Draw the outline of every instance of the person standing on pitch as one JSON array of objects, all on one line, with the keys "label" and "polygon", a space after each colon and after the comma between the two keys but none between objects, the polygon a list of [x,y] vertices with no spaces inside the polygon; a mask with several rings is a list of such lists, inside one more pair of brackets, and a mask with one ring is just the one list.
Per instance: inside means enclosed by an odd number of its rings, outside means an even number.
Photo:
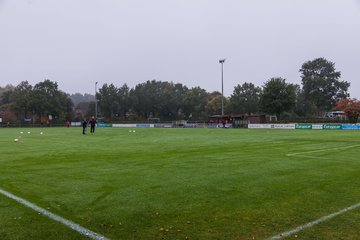
[{"label": "person standing on pitch", "polygon": [[90,132],[93,133],[95,132],[95,127],[97,122],[95,118],[93,117],[95,116],[93,116],[89,123],[90,123],[91,128]]},{"label": "person standing on pitch", "polygon": [[88,123],[85,118],[82,123],[83,131],[84,136],[86,134],[86,130]]}]

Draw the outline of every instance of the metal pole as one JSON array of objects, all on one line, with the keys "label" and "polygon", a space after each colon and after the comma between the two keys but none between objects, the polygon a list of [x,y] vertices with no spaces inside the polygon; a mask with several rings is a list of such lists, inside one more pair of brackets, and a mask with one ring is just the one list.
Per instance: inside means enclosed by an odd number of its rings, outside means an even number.
[{"label": "metal pole", "polygon": [[224,103],[223,88],[223,64],[225,61],[225,59],[221,59],[220,61],[219,59],[219,63],[221,63],[221,78],[222,90],[221,95],[222,93],[221,98],[221,115],[223,118],[224,114]]},{"label": "metal pole", "polygon": [[97,91],[97,86],[98,82],[95,82],[95,120],[97,120],[97,112],[98,114],[97,105],[97,95],[96,97]]},{"label": "metal pole", "polygon": [[222,91],[221,102],[222,112],[221,113],[223,117],[224,115],[224,101],[223,97],[224,99],[223,94],[223,63],[221,63],[222,75]]}]

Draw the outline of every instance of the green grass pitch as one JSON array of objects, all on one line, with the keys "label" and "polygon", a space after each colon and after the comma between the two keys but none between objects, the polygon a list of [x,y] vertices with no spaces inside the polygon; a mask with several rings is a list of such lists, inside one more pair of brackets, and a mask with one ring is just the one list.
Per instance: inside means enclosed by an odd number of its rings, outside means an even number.
[{"label": "green grass pitch", "polygon": [[[360,202],[360,131],[316,130],[208,129],[137,129],[134,133],[125,128],[97,128],[95,134],[81,135],[81,128],[66,128],[0,129],[0,188],[111,239],[265,239],[322,217]],[[86,237],[0,194],[0,239],[86,239]],[[360,239],[360,209],[358,208],[285,238],[293,239]]]}]

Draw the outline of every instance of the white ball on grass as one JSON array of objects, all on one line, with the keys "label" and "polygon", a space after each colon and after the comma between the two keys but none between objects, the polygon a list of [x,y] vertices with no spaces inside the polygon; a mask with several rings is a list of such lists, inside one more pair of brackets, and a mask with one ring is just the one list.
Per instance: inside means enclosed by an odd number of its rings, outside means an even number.
[{"label": "white ball on grass", "polygon": [[18,142],[19,140],[15,138],[14,141],[14,142]]}]

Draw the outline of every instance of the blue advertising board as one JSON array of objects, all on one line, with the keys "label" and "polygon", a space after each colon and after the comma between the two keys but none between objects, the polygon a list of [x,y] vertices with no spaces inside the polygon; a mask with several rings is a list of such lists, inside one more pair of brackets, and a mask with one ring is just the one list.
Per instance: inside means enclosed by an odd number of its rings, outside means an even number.
[{"label": "blue advertising board", "polygon": [[360,125],[356,124],[342,124],[341,128],[344,130],[360,130]]},{"label": "blue advertising board", "polygon": [[136,124],[136,128],[137,127],[150,128],[150,124]]},{"label": "blue advertising board", "polygon": [[112,124],[99,123],[98,122],[97,127],[112,127]]}]

